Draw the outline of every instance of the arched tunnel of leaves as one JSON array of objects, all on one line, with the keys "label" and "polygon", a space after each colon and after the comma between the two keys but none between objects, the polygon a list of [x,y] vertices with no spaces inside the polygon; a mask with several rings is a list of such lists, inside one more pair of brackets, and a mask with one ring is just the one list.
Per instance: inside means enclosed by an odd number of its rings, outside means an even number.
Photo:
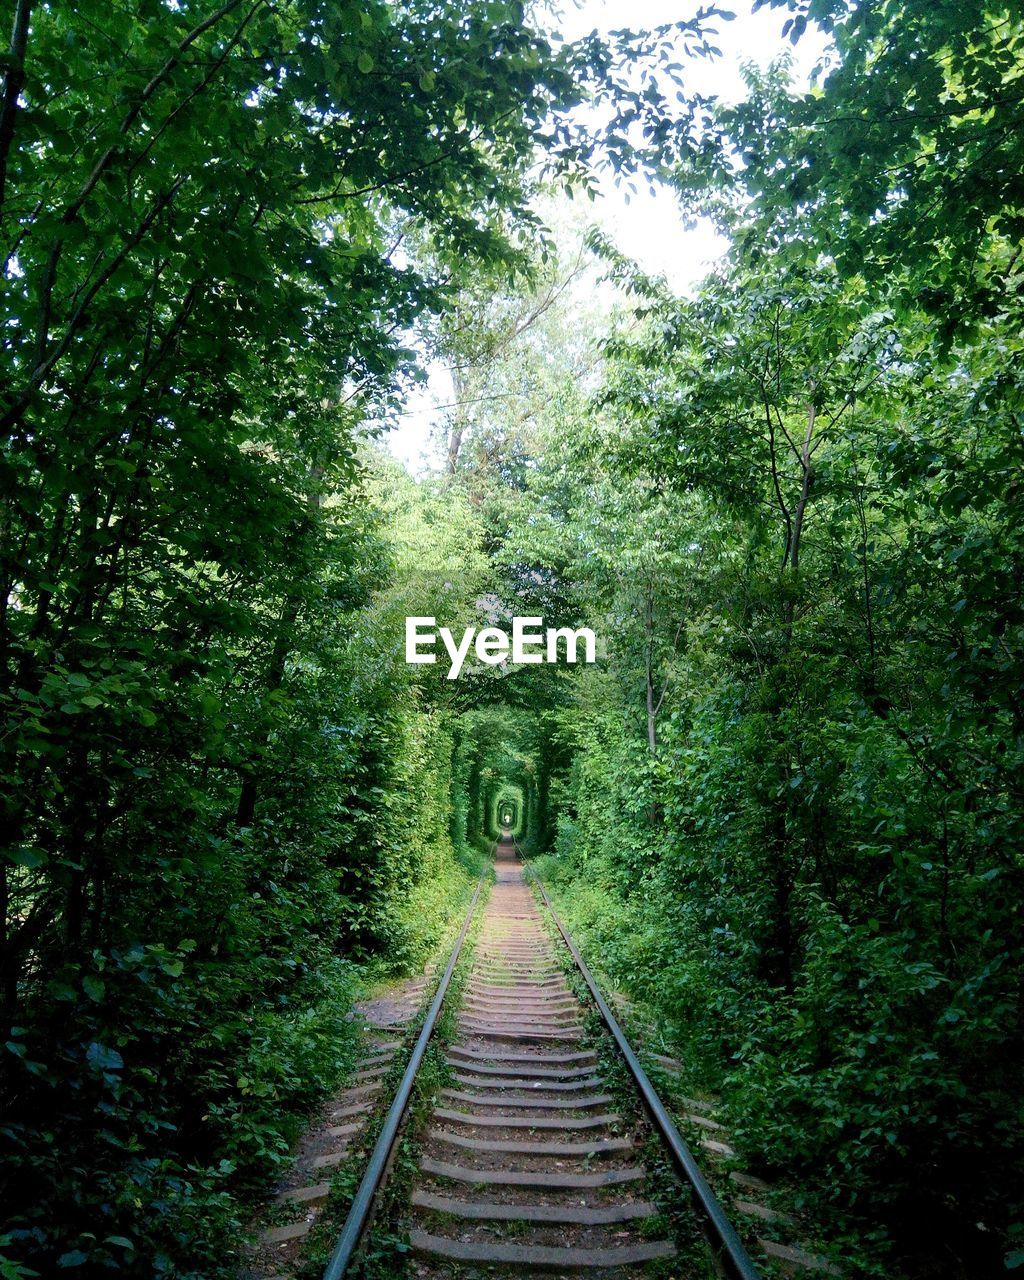
[{"label": "arched tunnel of leaves", "polygon": [[[250,0],[53,4],[15,0],[0,103],[1,360],[0,683],[4,848],[0,865],[0,1276],[234,1278],[245,1224],[310,1112],[351,1067],[353,998],[360,982],[419,966],[456,916],[506,815],[585,947],[660,1030],[694,1088],[715,1093],[748,1165],[798,1186],[798,1204],[851,1277],[981,1280],[1024,1266],[1024,1135],[1021,1123],[1024,788],[1022,102],[1024,31],[1017,11],[982,0],[764,0],[798,41],[815,23],[835,37],[831,71],[812,94],[793,91],[784,66],[747,74],[747,100],[731,105],[691,91],[687,72],[724,19],[707,9],[659,31],[558,42],[517,2]],[[592,194],[600,167],[633,182],[657,179],[728,235],[730,250],[693,296],[679,297],[570,215],[557,193]],[[596,665],[475,669],[459,680],[401,661],[402,622],[415,614],[460,627],[537,615],[549,626],[591,625],[605,644]],[[441,472],[416,482],[379,445],[422,372],[422,353],[452,374]]]},{"label": "arched tunnel of leaves", "polygon": [[496,803],[497,820],[502,829],[509,828],[515,836],[522,833],[522,824],[520,820],[520,814],[522,807],[522,798],[520,793],[513,794],[506,788],[499,793]]}]

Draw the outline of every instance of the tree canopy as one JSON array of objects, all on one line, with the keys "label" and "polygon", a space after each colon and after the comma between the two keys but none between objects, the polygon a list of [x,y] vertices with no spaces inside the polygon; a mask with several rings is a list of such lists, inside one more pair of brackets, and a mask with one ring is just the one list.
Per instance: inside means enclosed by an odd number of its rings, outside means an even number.
[{"label": "tree canopy", "polygon": [[[730,16],[710,5],[654,30],[559,40],[536,9],[508,0],[284,0],[13,1],[0,107],[0,424],[0,673],[4,838],[0,859],[1,1275],[237,1278],[245,1225],[311,1111],[352,1066],[352,999],[367,982],[423,966],[460,913],[506,810],[581,939],[684,1063],[683,1088],[717,1096],[749,1165],[796,1188],[792,1205],[851,1276],[984,1278],[1024,1266],[1024,1136],[1020,1121],[1024,740],[1021,267],[1023,34],[1019,13],[983,0],[760,0],[797,45],[816,28],[831,39],[816,83],[797,90],[785,60],[748,72],[740,103],[693,92],[687,73]],[[728,233],[729,248],[702,283],[682,297],[563,207],[613,176],[662,185]],[[403,661],[404,619],[422,614],[457,629],[529,617],[598,633],[595,665],[469,667],[461,679]],[[454,393],[438,414],[439,467],[413,478],[381,443],[429,371],[445,369]]]}]

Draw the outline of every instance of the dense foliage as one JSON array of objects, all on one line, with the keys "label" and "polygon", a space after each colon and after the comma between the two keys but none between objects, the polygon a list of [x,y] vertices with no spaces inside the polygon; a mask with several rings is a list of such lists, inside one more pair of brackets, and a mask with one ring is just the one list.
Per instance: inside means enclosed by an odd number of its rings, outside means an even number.
[{"label": "dense foliage", "polygon": [[[835,41],[820,87],[794,94],[782,66],[749,76],[747,101],[731,106],[676,93],[676,52],[706,53],[706,12],[655,33],[560,45],[517,3],[48,3],[16,0],[0,110],[0,241],[3,245],[0,662],[5,846],[0,860],[1,1274],[213,1277],[232,1273],[248,1200],[279,1167],[304,1114],[349,1066],[351,999],[364,973],[408,970],[438,942],[503,815],[545,864],[570,918],[618,983],[651,1008],[695,1088],[718,1091],[747,1161],[794,1182],[850,1275],[985,1278],[1024,1263],[1024,1145],[1020,1109],[1024,783],[1020,102],[1024,27],[989,1],[771,0],[795,41],[819,23]],[[553,174],[592,191],[596,166],[656,174],[729,232],[732,251],[692,297],[678,298],[596,236],[543,229],[536,188]],[[401,662],[404,617],[430,614],[456,629],[516,615],[595,628],[605,645],[595,668],[474,669],[461,681]],[[411,335],[452,373],[442,474],[416,483],[372,443],[417,375]],[[586,284],[601,270],[617,291],[613,306]]]},{"label": "dense foliage", "polygon": [[[4,849],[0,864],[3,1198],[10,1255],[42,1273],[206,1274],[229,1265],[238,1226],[230,1191],[274,1172],[294,1117],[344,1068],[353,963],[382,953],[397,967],[420,954],[456,901],[460,883],[450,826],[453,729],[393,661],[385,589],[419,553],[394,533],[357,456],[360,424],[388,412],[411,373],[408,330],[458,286],[449,265],[512,273],[538,223],[526,200],[538,150],[556,171],[579,172],[598,144],[565,114],[582,96],[602,97],[637,122],[662,111],[662,98],[615,87],[625,55],[656,51],[646,36],[617,50],[597,39],[557,49],[528,22],[521,5],[234,0],[62,5],[16,0],[0,110],[0,240],[3,252],[0,657]],[[440,268],[402,248],[429,242]]]},{"label": "dense foliage", "polygon": [[1022,1263],[1024,1144],[1020,1111],[1024,753],[1021,479],[1024,390],[1020,321],[1017,135],[1002,115],[1019,101],[1021,25],[993,6],[811,6],[808,13],[835,21],[839,66],[812,95],[789,96],[782,73],[752,76],[750,103],[716,110],[705,150],[679,174],[692,202],[717,214],[735,238],[731,257],[693,299],[678,299],[605,249],[612,273],[634,296],[633,316],[604,343],[606,378],[597,404],[578,403],[552,425],[514,541],[575,584],[576,600],[614,641],[602,671],[583,675],[576,706],[561,717],[573,764],[558,782],[559,834],[550,871],[566,887],[565,906],[619,981],[650,1002],[689,1055],[694,1082],[721,1091],[743,1147],[766,1167],[801,1181],[804,1196],[858,1275],[985,1276]]}]

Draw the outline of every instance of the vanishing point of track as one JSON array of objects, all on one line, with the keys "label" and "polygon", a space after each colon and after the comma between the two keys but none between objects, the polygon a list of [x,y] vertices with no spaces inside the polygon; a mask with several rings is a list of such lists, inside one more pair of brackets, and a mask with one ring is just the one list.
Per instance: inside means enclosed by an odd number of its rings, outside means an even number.
[{"label": "vanishing point of track", "polygon": [[[410,1246],[418,1256],[417,1274],[439,1280],[466,1269],[504,1267],[519,1275],[540,1271],[596,1271],[606,1277],[640,1277],[650,1263],[675,1256],[675,1244],[652,1226],[660,1224],[647,1170],[620,1119],[583,1025],[584,1006],[571,989],[508,832],[496,847],[496,882],[487,901],[447,1060],[454,1074],[454,1087],[441,1090],[422,1141],[412,1188]],[[540,890],[634,1080],[642,1102],[680,1176],[679,1197],[696,1204],[720,1273],[737,1280],[756,1280],[757,1271],[644,1072],[579,953]],[[477,904],[475,897],[368,1165],[324,1280],[342,1280],[363,1234],[426,1049]]]}]

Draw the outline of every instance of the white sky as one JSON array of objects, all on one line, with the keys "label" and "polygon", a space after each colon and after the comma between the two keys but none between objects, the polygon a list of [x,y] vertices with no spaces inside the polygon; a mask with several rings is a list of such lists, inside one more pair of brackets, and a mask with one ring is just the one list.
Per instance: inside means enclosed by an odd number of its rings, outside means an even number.
[{"label": "white sky", "polygon": [[[704,276],[726,245],[708,224],[686,229],[673,192],[660,187],[652,197],[645,184],[629,196],[609,178],[600,181],[600,196],[587,212],[611,237],[620,249],[652,274],[663,274],[679,293],[689,292]],[[731,21],[716,21],[718,36],[711,42],[723,51],[720,59],[684,59],[687,89],[735,101],[744,95],[740,66],[749,60],[763,67],[786,50],[793,56],[795,84],[806,85],[821,57],[825,44],[811,28],[795,48],[780,36],[787,12],[766,7],[750,14],[751,0],[719,0],[723,8],[732,8],[737,16]],[[570,41],[595,30],[645,30],[683,19],[695,11],[697,5],[676,0],[562,0],[549,24]],[[451,403],[453,392],[446,370],[432,367],[428,385],[412,393],[399,426],[386,437],[389,449],[415,473],[438,466],[441,446],[431,435],[443,416],[435,406]]]}]

